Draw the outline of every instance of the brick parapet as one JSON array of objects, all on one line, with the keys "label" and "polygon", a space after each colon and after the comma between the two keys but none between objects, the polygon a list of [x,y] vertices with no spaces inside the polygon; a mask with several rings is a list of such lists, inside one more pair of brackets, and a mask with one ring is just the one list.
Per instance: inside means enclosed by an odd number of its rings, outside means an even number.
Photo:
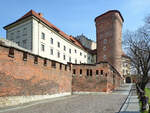
[{"label": "brick parapet", "polygon": [[[109,63],[100,63],[98,64],[89,65],[87,64],[73,65],[73,68],[71,69],[75,70],[73,72],[72,89],[73,92],[84,92],[82,91],[89,92],[109,92],[116,88],[117,87],[121,85],[117,83],[119,82],[120,84],[121,77],[119,73],[115,70],[112,67]],[[89,74],[87,76],[87,70],[89,70]],[[92,75],[90,75],[90,70],[92,70]],[[82,69],[82,74],[80,74],[80,72]],[[100,71],[98,73],[98,75],[96,71]],[[103,74],[101,74],[101,72],[102,70]]]},{"label": "brick parapet", "polygon": [[[17,96],[26,95],[24,96],[33,95],[56,94],[60,93],[69,92],[71,93],[71,83],[72,79],[71,72],[70,68],[72,64],[70,64],[66,65],[49,59],[46,59],[46,64],[44,65],[45,58],[43,58],[27,52],[27,58],[25,61],[23,58],[24,51],[13,48],[12,50],[14,54],[15,55],[11,55],[10,52],[11,48],[9,47],[4,46],[0,46],[0,87],[1,91],[0,92],[0,96]],[[39,60],[35,63],[35,57]],[[52,65],[53,61],[55,65],[56,63],[56,66]]]}]

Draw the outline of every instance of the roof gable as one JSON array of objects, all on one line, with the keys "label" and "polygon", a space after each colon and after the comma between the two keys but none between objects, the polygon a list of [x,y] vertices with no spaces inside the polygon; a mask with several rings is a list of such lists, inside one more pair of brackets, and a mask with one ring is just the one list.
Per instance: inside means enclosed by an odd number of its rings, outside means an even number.
[{"label": "roof gable", "polygon": [[47,25],[51,28],[56,31],[65,38],[70,41],[72,41],[70,42],[85,50],[82,44],[77,41],[76,39],[71,36],[68,35],[52,24],[47,20],[34,11],[32,10],[31,10],[28,12],[23,16],[19,19],[12,23],[4,27],[5,30],[8,26],[12,26],[11,25],[16,23],[30,16],[34,16],[35,17]]}]

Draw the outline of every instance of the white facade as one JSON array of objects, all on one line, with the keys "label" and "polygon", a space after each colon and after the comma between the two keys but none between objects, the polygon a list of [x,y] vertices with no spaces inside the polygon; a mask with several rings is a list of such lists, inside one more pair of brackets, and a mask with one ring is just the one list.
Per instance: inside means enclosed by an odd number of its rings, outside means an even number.
[{"label": "white facade", "polygon": [[28,20],[24,22],[9,29],[7,31],[6,36],[7,34],[6,39],[16,43],[20,46],[26,49],[31,50],[32,50],[32,20]]},{"label": "white facade", "polygon": [[68,62],[80,64],[81,63],[92,63],[92,55],[90,54],[82,48],[76,45],[58,33],[50,27],[45,24],[38,19],[34,17],[29,17],[25,19],[20,21],[21,22],[14,23],[14,25],[9,25],[11,26],[7,28],[7,39],[12,41],[18,43],[18,45],[22,47],[32,51],[32,53],[36,54],[40,56],[60,62],[65,63],[65,64]]},{"label": "white facade", "polygon": [[131,74],[130,71],[131,73],[130,67],[131,69],[130,60],[130,59],[122,56],[122,67],[121,65],[122,69],[122,74],[125,75],[131,75]]}]

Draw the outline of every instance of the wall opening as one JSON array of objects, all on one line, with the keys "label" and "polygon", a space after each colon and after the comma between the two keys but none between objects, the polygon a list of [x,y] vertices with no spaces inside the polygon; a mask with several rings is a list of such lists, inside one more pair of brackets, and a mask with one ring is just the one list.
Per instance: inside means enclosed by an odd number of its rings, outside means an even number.
[{"label": "wall opening", "polygon": [[131,83],[131,77],[126,77],[126,83]]}]

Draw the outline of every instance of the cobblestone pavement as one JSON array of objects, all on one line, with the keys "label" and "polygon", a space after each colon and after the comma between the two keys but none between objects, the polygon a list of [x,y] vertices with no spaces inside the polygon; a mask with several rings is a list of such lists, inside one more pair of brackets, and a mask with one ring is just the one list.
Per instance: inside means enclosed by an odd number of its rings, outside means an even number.
[{"label": "cobblestone pavement", "polygon": [[16,108],[6,109],[0,110],[0,113],[117,113],[119,110],[122,104],[127,96],[128,95],[122,94],[118,92],[119,93],[103,94],[97,94],[79,95],[75,95],[67,97],[62,97],[53,101],[51,99],[49,100],[45,100],[39,103],[37,102],[32,103],[32,105],[28,104],[20,106]]}]

